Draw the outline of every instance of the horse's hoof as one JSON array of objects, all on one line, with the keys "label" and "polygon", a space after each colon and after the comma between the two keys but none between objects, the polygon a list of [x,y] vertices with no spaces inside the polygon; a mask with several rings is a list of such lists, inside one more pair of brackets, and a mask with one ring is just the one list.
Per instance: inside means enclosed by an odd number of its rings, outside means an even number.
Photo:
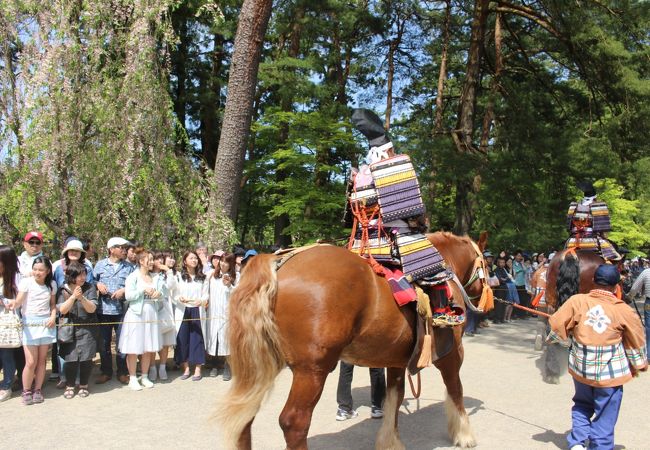
[{"label": "horse's hoof", "polygon": [[467,435],[463,436],[458,436],[453,444],[460,448],[472,448],[477,446],[477,444],[476,440],[473,435]]}]

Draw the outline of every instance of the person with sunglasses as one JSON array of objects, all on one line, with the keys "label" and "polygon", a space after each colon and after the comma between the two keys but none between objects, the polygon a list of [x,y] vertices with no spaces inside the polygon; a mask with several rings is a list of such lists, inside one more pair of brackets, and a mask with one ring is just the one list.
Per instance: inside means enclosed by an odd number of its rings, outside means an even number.
[{"label": "person with sunglasses", "polygon": [[32,266],[35,259],[40,256],[43,256],[43,236],[41,232],[35,231],[29,231],[24,237],[23,242],[24,250],[18,259],[19,261],[19,268],[20,272],[23,277],[28,277],[32,276]]},{"label": "person with sunglasses", "polygon": [[[117,324],[123,321],[125,310],[124,302],[125,296],[125,285],[126,279],[134,270],[134,266],[125,261],[127,251],[128,241],[120,237],[113,237],[107,242],[108,257],[98,262],[94,270],[94,277],[99,298],[97,312],[97,318],[100,323],[110,323],[110,325],[100,325],[100,332],[103,342],[100,348],[100,366],[101,374],[94,383],[99,384],[104,384],[112,378],[113,372],[111,346],[113,329],[116,331],[116,348],[119,348],[119,338],[121,331],[121,326]],[[127,384],[129,380],[125,356],[119,352],[116,359],[118,380],[123,384]]]}]

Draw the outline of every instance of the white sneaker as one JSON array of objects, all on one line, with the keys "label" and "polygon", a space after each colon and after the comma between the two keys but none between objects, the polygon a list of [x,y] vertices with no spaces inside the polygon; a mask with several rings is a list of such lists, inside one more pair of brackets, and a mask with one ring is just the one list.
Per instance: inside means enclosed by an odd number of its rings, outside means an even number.
[{"label": "white sneaker", "polygon": [[148,377],[151,381],[155,381],[157,379],[158,375],[155,364],[154,366],[153,364],[149,369],[148,373]]},{"label": "white sneaker", "polygon": [[214,368],[210,370],[209,375],[211,377],[217,377],[218,375],[218,369]]},{"label": "white sneaker", "polygon": [[0,402],[3,402],[7,400],[11,397],[12,393],[12,391],[10,387],[9,389],[5,390],[0,390]]},{"label": "white sneaker", "polygon": [[586,450],[586,448],[585,446],[581,444],[578,444],[571,447],[570,450]]},{"label": "white sneaker", "polygon": [[161,364],[161,365],[159,368],[158,373],[159,379],[164,381],[168,379],[168,376],[166,370],[166,366]]},{"label": "white sneaker", "polygon": [[130,382],[129,380],[128,386],[131,390],[138,391],[142,390],[143,388],[138,381],[137,378],[130,378]]},{"label": "white sneaker", "polygon": [[154,387],[154,383],[145,375],[144,377],[143,375],[140,381],[141,385],[146,388],[152,388]]}]

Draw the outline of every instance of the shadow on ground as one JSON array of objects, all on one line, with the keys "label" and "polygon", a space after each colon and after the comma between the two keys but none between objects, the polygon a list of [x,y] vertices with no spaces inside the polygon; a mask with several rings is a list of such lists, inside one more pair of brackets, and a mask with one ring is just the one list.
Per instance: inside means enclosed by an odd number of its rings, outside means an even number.
[{"label": "shadow on ground", "polygon": [[[400,410],[398,421],[400,437],[407,450],[422,450],[440,447],[453,447],[447,433],[447,422],[443,401],[417,410],[417,400],[411,398],[405,400]],[[308,445],[311,450],[346,450],[354,448],[359,450],[374,449],[376,436],[383,420],[369,419],[360,418],[350,420],[359,422],[346,429],[338,432],[318,435],[308,439]],[[484,405],[481,401],[470,397],[465,397],[465,404],[468,414],[472,415]],[[366,389],[358,389],[358,391],[369,391]],[[369,395],[369,392],[364,392],[363,394]]]}]

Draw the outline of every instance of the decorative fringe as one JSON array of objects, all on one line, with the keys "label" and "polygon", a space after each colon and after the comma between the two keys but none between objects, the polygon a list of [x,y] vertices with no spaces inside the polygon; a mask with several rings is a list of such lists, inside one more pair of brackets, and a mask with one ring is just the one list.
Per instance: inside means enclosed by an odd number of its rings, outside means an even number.
[{"label": "decorative fringe", "polygon": [[424,337],[422,350],[419,358],[417,364],[417,368],[419,369],[428,367],[432,365],[432,338],[430,332],[429,320],[427,318],[425,327],[426,333]]},{"label": "decorative fringe", "polygon": [[432,318],[432,313],[429,296],[418,286],[414,286],[417,294],[417,310],[419,315],[428,319]]},{"label": "decorative fringe", "polygon": [[494,297],[492,288],[486,283],[483,286],[481,297],[478,305],[478,309],[484,312],[491,311],[494,307]]}]

